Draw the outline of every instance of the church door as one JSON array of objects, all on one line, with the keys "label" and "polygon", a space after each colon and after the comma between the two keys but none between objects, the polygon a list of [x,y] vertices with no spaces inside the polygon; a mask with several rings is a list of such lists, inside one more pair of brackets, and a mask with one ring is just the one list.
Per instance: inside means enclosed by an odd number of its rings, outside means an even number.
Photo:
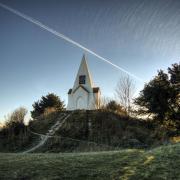
[{"label": "church door", "polygon": [[76,108],[79,109],[85,109],[86,108],[82,97],[78,97],[76,103]]}]

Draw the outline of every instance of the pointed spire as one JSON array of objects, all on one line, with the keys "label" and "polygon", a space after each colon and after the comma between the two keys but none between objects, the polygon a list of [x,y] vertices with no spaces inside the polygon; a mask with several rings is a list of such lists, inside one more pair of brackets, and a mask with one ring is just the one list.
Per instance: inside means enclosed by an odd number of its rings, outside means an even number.
[{"label": "pointed spire", "polygon": [[86,62],[86,54],[84,52],[83,55],[82,60],[85,60]]},{"label": "pointed spire", "polygon": [[[81,64],[84,64],[82,63],[86,64],[88,70],[87,59],[87,57],[85,53],[83,53],[82,60],[81,59]],[[81,65],[80,64],[80,66],[81,66]]]},{"label": "pointed spire", "polygon": [[89,87],[90,89],[93,85],[91,77],[88,66],[87,61],[86,55],[84,52],[81,62],[76,78],[76,80],[75,80],[73,89],[77,88],[79,85],[79,76],[84,76],[82,75],[86,76],[86,82],[83,86],[89,89]]},{"label": "pointed spire", "polygon": [[86,67],[87,65],[87,69],[88,69],[87,62],[86,54],[84,53],[82,57],[81,63],[79,69],[79,71],[81,67],[84,63]]}]

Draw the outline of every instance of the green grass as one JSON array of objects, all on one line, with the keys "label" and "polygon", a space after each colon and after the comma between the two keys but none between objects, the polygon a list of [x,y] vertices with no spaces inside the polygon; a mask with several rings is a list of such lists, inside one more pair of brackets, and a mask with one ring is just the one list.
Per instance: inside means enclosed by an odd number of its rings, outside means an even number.
[{"label": "green grass", "polygon": [[35,180],[38,179],[43,180],[60,179],[64,180],[68,179],[77,180],[87,180],[85,179],[94,180],[102,180],[121,179],[126,180],[130,179],[135,180],[147,180],[151,179],[158,180],[164,179],[165,180],[176,180],[180,179],[180,144],[176,144],[174,145],[164,146],[154,149],[150,151],[136,150],[125,150],[105,152],[81,153],[66,153],[52,154],[44,153],[38,154],[18,154],[0,153],[0,179],[9,179],[7,180],[16,179],[24,179],[26,180],[31,179]]}]

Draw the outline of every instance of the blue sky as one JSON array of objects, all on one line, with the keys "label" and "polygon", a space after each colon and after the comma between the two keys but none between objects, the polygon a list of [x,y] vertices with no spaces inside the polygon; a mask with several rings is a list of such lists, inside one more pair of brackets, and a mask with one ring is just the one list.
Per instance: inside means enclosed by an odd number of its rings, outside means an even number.
[{"label": "blue sky", "polygon": [[[165,69],[172,64],[179,61],[180,51],[180,1],[176,0],[113,0],[109,1],[103,0],[30,0],[0,0],[0,3],[3,3],[19,11],[40,21],[46,25],[67,36],[81,44],[96,52],[102,56],[109,59],[114,63],[143,79],[143,82],[136,81],[137,91],[143,88],[144,82],[148,82],[156,73],[158,69]],[[0,7],[0,122],[5,115],[20,106],[26,106],[30,111],[33,102],[49,92],[53,92],[60,96],[67,104],[67,90],[72,87],[84,51],[25,20]],[[110,65],[87,53],[89,67],[94,80],[95,85],[100,87],[103,95],[108,96],[113,96],[116,84],[122,73]]]}]

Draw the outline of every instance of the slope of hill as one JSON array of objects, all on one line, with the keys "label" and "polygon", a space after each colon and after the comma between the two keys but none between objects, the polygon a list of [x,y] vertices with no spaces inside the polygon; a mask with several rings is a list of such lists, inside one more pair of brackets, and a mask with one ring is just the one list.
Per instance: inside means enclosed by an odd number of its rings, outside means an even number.
[{"label": "slope of hill", "polygon": [[[60,152],[83,151],[89,151],[89,143],[92,150],[92,141],[95,144],[107,145],[110,147],[133,148],[131,147],[140,148],[149,147],[154,144],[159,140],[155,137],[154,129],[151,123],[143,121],[141,121],[138,119],[129,118],[125,116],[122,116],[112,112],[98,111],[75,111],[66,121],[60,129],[53,135],[57,136],[49,139],[44,147],[35,152]],[[50,126],[55,123],[57,118],[60,115],[54,115],[45,119],[40,119],[35,121],[30,124],[30,129],[34,132],[41,134],[46,134],[48,131]]]},{"label": "slope of hill", "polygon": [[[169,141],[164,134],[165,134],[165,130],[157,130],[157,127],[151,122],[143,120],[120,115],[112,112],[106,111],[78,111],[70,112],[66,111],[64,112],[56,112],[46,115],[42,116],[36,120],[30,122],[29,126],[24,130],[24,134],[21,133],[10,136],[8,134],[9,131],[6,129],[0,133],[1,140],[0,143],[0,152],[20,152],[27,151],[35,146],[40,148],[35,148],[35,152],[77,152],[111,150],[115,150],[125,148],[150,148],[158,146]],[[47,141],[44,142],[42,146],[36,146],[41,141],[43,137],[50,133],[52,135],[51,131],[52,131],[51,127],[54,127],[57,123],[62,118],[64,113],[68,115],[68,114],[72,114],[66,120],[61,127],[55,128],[57,130],[53,133],[53,137],[47,137]]]},{"label": "slope of hill", "polygon": [[46,153],[42,154],[0,154],[0,175],[1,179],[20,179],[33,180],[47,179],[49,180],[54,179],[58,179],[87,180],[97,180],[95,179],[102,180],[118,179],[127,180],[136,180],[155,179],[162,180],[166,179],[171,180],[176,180],[180,179],[180,173],[179,169],[180,165],[180,144],[176,144],[174,145],[164,146],[154,149],[150,151],[134,150],[131,149],[127,150],[105,152],[83,153],[66,153],[50,154]]}]

